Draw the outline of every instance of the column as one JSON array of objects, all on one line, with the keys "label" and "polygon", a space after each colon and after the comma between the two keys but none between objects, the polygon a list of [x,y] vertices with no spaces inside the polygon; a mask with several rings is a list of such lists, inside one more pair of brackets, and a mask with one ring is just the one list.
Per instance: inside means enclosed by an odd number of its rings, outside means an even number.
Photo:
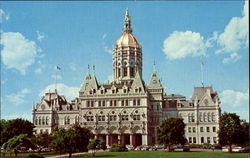
[{"label": "column", "polygon": [[118,138],[117,136],[118,140],[118,144],[121,144],[121,134],[118,134]]},{"label": "column", "polygon": [[142,134],[142,145],[148,145],[148,139],[147,134]]},{"label": "column", "polygon": [[133,134],[130,134],[130,145],[131,145],[135,144],[133,142]]},{"label": "column", "polygon": [[108,133],[106,136],[106,146],[109,147],[110,145],[109,141],[110,137],[110,135]]}]

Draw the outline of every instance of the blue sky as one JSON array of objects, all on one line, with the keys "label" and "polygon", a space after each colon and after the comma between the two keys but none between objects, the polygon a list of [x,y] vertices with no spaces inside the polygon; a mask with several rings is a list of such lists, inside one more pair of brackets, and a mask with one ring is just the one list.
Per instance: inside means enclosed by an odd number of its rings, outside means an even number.
[{"label": "blue sky", "polygon": [[[58,91],[66,96],[70,100],[78,96],[78,91],[87,73],[88,64],[95,65],[95,73],[99,82],[104,83],[111,79],[112,71],[112,59],[111,52],[114,44],[122,32],[125,9],[128,8],[132,21],[133,33],[142,46],[143,52],[143,79],[148,83],[153,67],[153,63],[155,59],[158,74],[161,79],[167,94],[175,93],[184,95],[188,98],[192,96],[194,86],[201,86],[201,78],[200,61],[204,60],[204,78],[205,86],[213,86],[220,96],[222,111],[235,112],[240,115],[242,119],[248,119],[249,113],[249,37],[248,21],[249,17],[249,10],[247,2],[241,1],[159,1],[154,2],[138,1],[116,2],[112,1],[106,2],[87,2],[83,1],[67,2],[6,2],[1,2],[0,10],[1,34],[1,117],[7,119],[19,117],[30,119],[33,102],[39,103],[42,93],[54,90],[55,78],[57,78]],[[62,69],[57,73],[54,68],[57,64]]]}]

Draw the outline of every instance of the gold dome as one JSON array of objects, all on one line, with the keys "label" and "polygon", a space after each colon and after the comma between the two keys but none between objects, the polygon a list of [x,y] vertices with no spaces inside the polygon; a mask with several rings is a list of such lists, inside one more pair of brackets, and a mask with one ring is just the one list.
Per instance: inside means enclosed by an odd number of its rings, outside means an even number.
[{"label": "gold dome", "polygon": [[126,32],[124,31],[123,33],[116,42],[116,46],[119,47],[129,47],[140,48],[140,45],[136,38],[131,34],[132,33]]}]

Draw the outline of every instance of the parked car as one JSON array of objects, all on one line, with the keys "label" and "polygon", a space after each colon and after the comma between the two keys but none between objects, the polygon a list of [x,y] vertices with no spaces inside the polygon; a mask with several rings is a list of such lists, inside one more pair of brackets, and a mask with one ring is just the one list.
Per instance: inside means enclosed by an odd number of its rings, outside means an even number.
[{"label": "parked car", "polygon": [[165,144],[155,144],[156,149],[165,149]]},{"label": "parked car", "polygon": [[126,147],[128,150],[129,151],[134,150],[135,149],[133,145],[126,145]]},{"label": "parked car", "polygon": [[232,148],[232,152],[241,152],[239,151],[243,148],[239,146],[235,146],[237,147]]},{"label": "parked car", "polygon": [[190,146],[188,145],[184,145],[183,148],[183,152],[189,152],[190,150]]},{"label": "parked car", "polygon": [[138,146],[134,149],[138,151],[141,150],[141,146]]},{"label": "parked car", "polygon": [[149,150],[152,151],[156,151],[158,149],[154,146],[150,146]]},{"label": "parked car", "polygon": [[142,146],[141,150],[146,151],[147,151],[151,148],[147,145],[143,145],[145,146]]},{"label": "parked car", "polygon": [[248,146],[245,147],[240,149],[239,152],[249,153],[250,151],[250,147]]}]

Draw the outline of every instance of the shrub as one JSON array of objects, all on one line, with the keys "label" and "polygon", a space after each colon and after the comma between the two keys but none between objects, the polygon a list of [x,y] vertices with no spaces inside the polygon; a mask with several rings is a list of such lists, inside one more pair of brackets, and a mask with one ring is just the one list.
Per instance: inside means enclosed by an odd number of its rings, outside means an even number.
[{"label": "shrub", "polygon": [[202,148],[203,146],[199,144],[190,144],[190,148]]},{"label": "shrub", "polygon": [[126,145],[124,145],[115,144],[111,146],[110,151],[113,152],[125,152],[129,150],[124,146]]},{"label": "shrub", "polygon": [[30,155],[26,156],[26,158],[43,158],[45,157],[39,154],[28,154]]}]

